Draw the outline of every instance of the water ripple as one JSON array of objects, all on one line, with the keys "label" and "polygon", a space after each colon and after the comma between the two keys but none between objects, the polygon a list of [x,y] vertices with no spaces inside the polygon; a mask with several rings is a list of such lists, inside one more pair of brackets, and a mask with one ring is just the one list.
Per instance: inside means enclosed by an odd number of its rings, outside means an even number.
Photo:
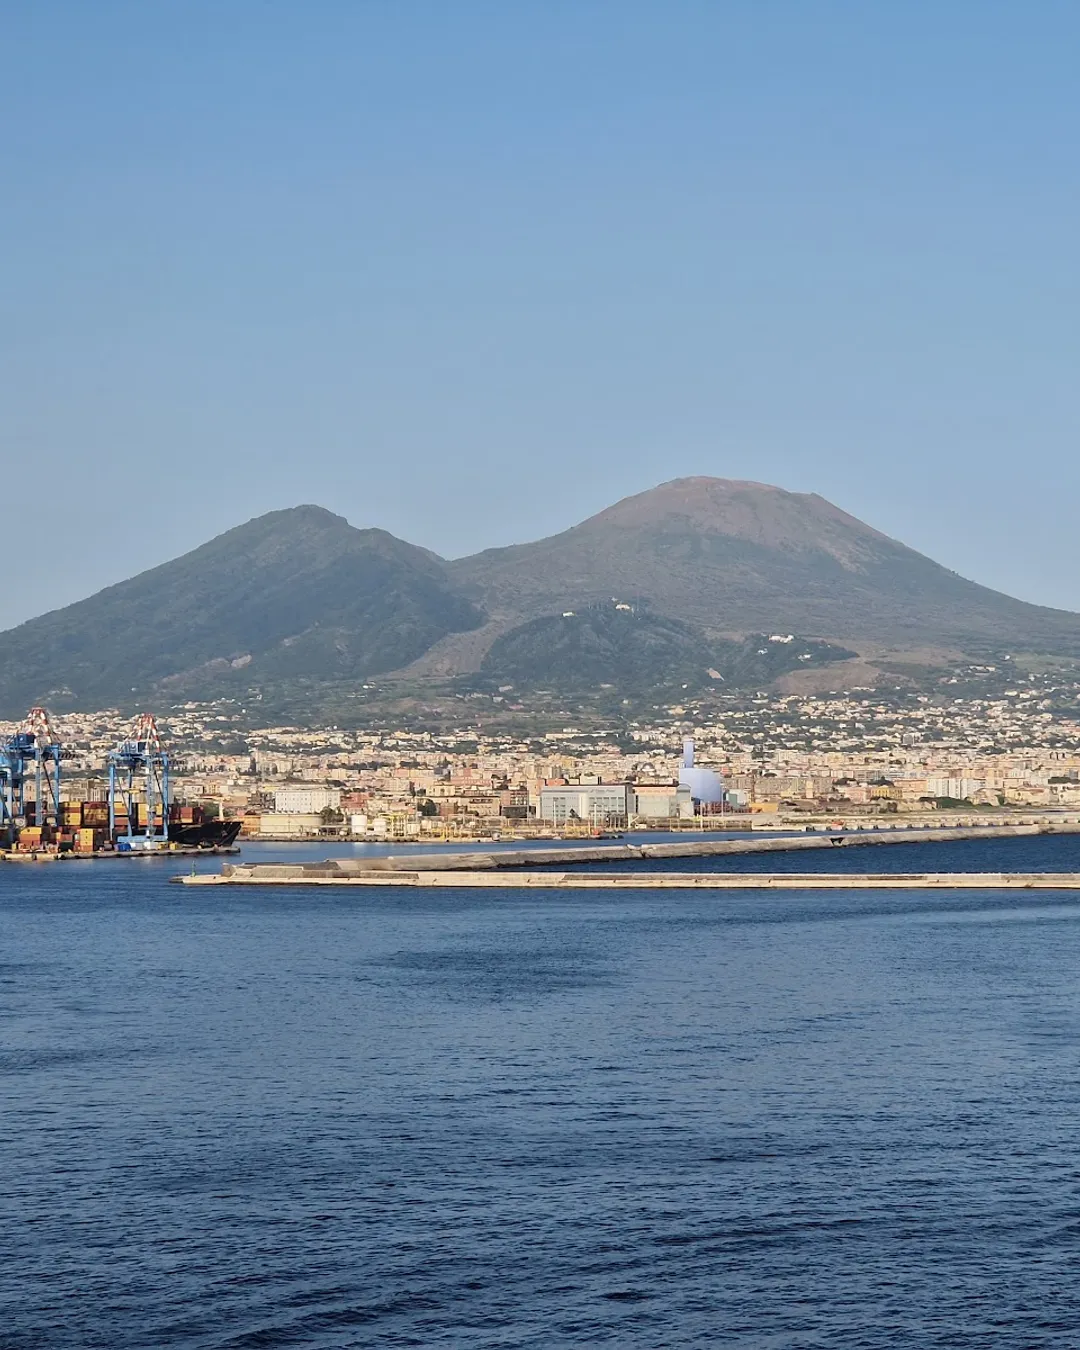
[{"label": "water ripple", "polygon": [[[1080,1343],[1080,1068],[1080,947],[1074,901],[1001,894],[538,893],[197,896],[161,884],[160,873],[48,868],[27,878],[0,870],[0,1091],[0,1347],[4,1350],[91,1350],[438,1347],[497,1350],[582,1346],[832,1350],[1036,1350]],[[1035,868],[1072,841],[1008,841],[1010,866]],[[978,866],[1001,867],[993,841],[983,841]],[[927,851],[901,871],[944,865]]]}]

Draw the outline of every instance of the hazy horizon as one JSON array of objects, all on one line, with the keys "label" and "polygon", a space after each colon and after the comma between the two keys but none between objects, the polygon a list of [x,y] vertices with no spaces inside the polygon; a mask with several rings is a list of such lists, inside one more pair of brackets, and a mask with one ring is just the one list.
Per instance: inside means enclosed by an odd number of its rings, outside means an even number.
[{"label": "hazy horizon", "polygon": [[1,164],[8,198],[0,229],[4,307],[0,468],[33,560],[0,598],[0,629],[90,595],[267,511],[312,501],[451,557],[554,534],[616,501],[672,478],[706,473],[815,493],[966,577],[1029,601],[1080,611],[1071,547],[1080,398],[1073,297],[1078,279],[1075,52],[1080,12],[1068,5],[918,3],[895,10],[842,3],[611,3],[368,7],[327,0],[296,12],[253,3],[148,7],[112,0],[90,7],[49,0],[7,13]]}]

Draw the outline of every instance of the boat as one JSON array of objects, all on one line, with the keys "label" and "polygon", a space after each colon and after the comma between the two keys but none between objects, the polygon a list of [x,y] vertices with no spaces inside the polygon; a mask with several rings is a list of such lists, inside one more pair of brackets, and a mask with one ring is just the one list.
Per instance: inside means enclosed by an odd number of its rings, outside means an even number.
[{"label": "boat", "polygon": [[184,847],[195,847],[204,849],[229,848],[234,844],[239,834],[242,824],[241,820],[226,820],[214,819],[194,823],[170,822],[169,829],[169,842]]}]

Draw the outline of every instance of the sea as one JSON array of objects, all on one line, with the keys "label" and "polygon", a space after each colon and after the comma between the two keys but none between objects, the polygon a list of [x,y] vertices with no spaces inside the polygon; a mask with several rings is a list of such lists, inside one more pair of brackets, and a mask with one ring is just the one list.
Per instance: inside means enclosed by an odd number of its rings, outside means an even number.
[{"label": "sea", "polygon": [[[0,1347],[4,1350],[271,1350],[278,1348],[742,1347],[746,1350],[1076,1347],[1080,1339],[1080,898],[1072,893],[1005,891],[437,891],[181,887],[167,881],[185,862],[132,859],[0,868]],[[1054,836],[690,861],[693,870],[1080,871],[1080,836]],[[326,845],[248,849],[252,858],[320,858]]]}]

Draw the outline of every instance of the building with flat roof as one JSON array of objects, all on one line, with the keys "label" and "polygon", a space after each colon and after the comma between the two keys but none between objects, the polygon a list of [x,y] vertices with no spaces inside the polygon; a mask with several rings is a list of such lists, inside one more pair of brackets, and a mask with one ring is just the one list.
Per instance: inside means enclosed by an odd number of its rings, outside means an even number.
[{"label": "building with flat roof", "polygon": [[595,826],[612,826],[626,823],[631,813],[634,795],[632,787],[626,783],[616,784],[593,783],[589,784],[571,784],[541,787],[539,803],[539,819],[558,825],[579,822]]},{"label": "building with flat roof", "polygon": [[676,818],[692,818],[694,814],[693,800],[690,788],[686,785],[668,784],[636,785],[633,795],[632,810],[637,818],[661,821]]},{"label": "building with flat roof", "polygon": [[313,787],[289,787],[276,790],[274,794],[275,808],[276,813],[317,813],[328,807],[339,809],[341,798],[341,789],[311,786]]}]

